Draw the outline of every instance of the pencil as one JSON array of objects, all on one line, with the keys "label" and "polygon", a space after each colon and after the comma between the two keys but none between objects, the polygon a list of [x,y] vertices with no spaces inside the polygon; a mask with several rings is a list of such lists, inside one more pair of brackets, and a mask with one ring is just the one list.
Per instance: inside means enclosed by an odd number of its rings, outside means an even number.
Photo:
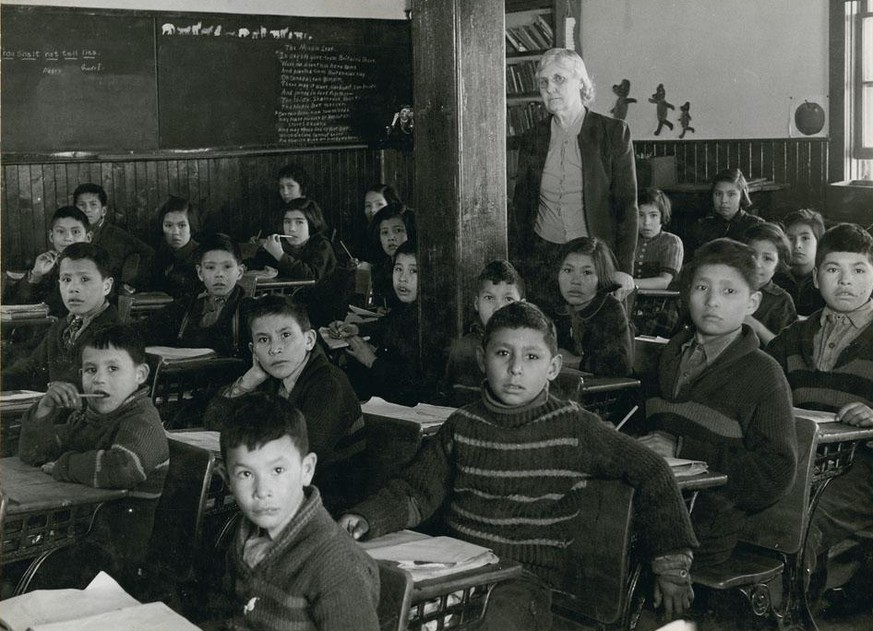
[{"label": "pencil", "polygon": [[94,393],[81,393],[80,395],[79,393],[79,398],[85,399],[94,398],[105,398],[109,395],[104,394]]},{"label": "pencil", "polygon": [[339,243],[350,259],[354,259],[354,258],[351,253],[341,239],[340,241],[339,239]]},{"label": "pencil", "polygon": [[636,404],[627,414],[622,420],[616,427],[616,431],[619,431],[623,426],[636,412],[640,408]]}]

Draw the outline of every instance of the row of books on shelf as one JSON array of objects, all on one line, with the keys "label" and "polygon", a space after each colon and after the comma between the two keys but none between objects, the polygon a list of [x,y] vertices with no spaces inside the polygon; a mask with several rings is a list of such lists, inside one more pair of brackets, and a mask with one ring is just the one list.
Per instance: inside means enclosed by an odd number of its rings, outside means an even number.
[{"label": "row of books on shelf", "polygon": [[548,20],[542,15],[537,15],[531,23],[518,26],[508,27],[505,32],[507,43],[509,47],[507,52],[521,53],[548,49],[553,46],[554,36],[552,27]]},{"label": "row of books on shelf", "polygon": [[508,64],[506,67],[506,87],[508,95],[519,95],[535,93],[538,91],[536,75],[536,70],[537,62],[533,61],[527,61],[515,64]]},{"label": "row of books on shelf", "polygon": [[507,123],[509,136],[518,136],[530,129],[538,122],[547,118],[549,114],[540,102],[529,102],[524,104],[510,105],[507,109]]}]

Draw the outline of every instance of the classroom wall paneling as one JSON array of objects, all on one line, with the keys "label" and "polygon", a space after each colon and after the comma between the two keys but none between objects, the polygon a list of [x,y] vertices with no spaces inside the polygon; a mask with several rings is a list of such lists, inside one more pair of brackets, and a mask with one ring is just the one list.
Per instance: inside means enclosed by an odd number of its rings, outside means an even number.
[{"label": "classroom wall paneling", "polygon": [[[3,162],[0,186],[0,204],[2,208],[2,249],[4,270],[23,269],[31,264],[34,256],[45,249],[48,226],[52,214],[58,207],[72,202],[70,195],[78,184],[84,182],[100,183],[106,190],[109,198],[111,220],[154,245],[159,242],[158,227],[154,219],[156,211],[170,193],[191,199],[203,216],[203,228],[228,232],[241,241],[275,224],[280,206],[275,177],[281,166],[294,162],[304,166],[314,181],[313,197],[322,207],[329,222],[343,239],[351,238],[354,214],[361,211],[363,195],[367,188],[382,177],[382,152],[365,148],[350,148],[287,152],[227,152],[205,156],[181,156],[151,158],[123,157],[84,161]],[[396,167],[401,178],[405,168],[401,160]]]}]

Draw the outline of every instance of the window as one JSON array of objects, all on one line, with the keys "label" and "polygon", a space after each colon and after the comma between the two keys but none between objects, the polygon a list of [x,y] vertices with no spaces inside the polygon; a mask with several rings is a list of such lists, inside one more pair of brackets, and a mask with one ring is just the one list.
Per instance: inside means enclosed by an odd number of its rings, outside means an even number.
[{"label": "window", "polygon": [[845,50],[846,108],[848,173],[849,179],[873,180],[873,0],[853,0],[846,3],[846,45]]}]

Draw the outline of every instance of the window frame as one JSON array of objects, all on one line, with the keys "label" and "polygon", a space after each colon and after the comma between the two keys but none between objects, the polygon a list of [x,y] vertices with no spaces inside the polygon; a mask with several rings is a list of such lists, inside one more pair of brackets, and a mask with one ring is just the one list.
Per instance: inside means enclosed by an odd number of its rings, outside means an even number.
[{"label": "window frame", "polygon": [[[870,32],[873,33],[873,2],[869,0],[863,0],[855,17],[855,22],[851,27],[854,31],[854,46],[852,64],[853,73],[851,91],[851,104],[854,110],[852,120],[852,145],[851,156],[857,160],[873,160],[873,140],[868,145],[864,145],[864,126],[873,127],[873,95],[870,95],[871,107],[865,112],[864,103],[865,88],[873,93],[873,35],[865,42],[863,32],[865,20],[870,22]],[[865,81],[865,65],[869,79]],[[873,137],[873,129],[869,133]]]}]

